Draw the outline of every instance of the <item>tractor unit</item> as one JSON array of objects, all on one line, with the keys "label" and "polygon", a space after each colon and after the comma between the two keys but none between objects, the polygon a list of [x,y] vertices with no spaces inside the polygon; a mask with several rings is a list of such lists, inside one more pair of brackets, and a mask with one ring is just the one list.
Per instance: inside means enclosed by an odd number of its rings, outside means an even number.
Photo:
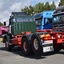
[{"label": "tractor unit", "polygon": [[34,20],[34,17],[27,14],[28,13],[20,12],[12,12],[12,13],[9,19],[9,29],[5,36],[3,38],[3,42],[5,42],[5,46],[7,50],[12,50],[14,46],[15,47],[16,46],[20,48],[23,54],[28,55],[32,53],[36,54],[47,53],[45,52],[50,52],[54,51],[53,44],[53,39],[51,35],[47,32],[37,32],[36,28],[36,24]]}]

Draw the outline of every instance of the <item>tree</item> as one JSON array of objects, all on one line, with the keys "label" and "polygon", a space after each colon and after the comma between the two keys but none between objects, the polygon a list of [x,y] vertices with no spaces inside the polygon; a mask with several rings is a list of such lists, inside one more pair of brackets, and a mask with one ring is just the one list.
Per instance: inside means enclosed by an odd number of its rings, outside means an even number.
[{"label": "tree", "polygon": [[64,4],[64,0],[60,0],[58,7],[59,6],[63,6]]},{"label": "tree", "polygon": [[21,11],[26,12],[30,13],[28,14],[32,14],[34,13],[32,12],[37,13],[44,11],[44,3],[39,3],[34,6],[31,6],[31,5],[28,7],[24,7],[26,8],[21,9]]},{"label": "tree", "polygon": [[57,9],[56,8],[56,7],[54,2],[54,0],[50,6],[51,10]]},{"label": "tree", "polygon": [[29,14],[32,14],[34,11],[34,9],[30,4],[29,9]]},{"label": "tree", "polygon": [[4,26],[3,25],[0,21],[0,26]]},{"label": "tree", "polygon": [[60,0],[62,6],[63,4],[64,6],[64,0]]},{"label": "tree", "polygon": [[23,9],[21,9],[21,11],[26,12],[30,13],[29,12],[29,8],[25,6],[25,8]]},{"label": "tree", "polygon": [[46,2],[45,5],[45,10],[50,10],[50,7],[49,2]]},{"label": "tree", "polygon": [[50,6],[49,2],[46,2],[44,6],[44,3],[39,3],[33,6],[30,5],[29,7],[26,7],[21,10],[21,11],[26,12],[28,12],[30,15],[34,13],[32,12],[37,13],[39,13],[44,11],[45,10],[54,10],[56,7],[54,2],[54,0]]},{"label": "tree", "polygon": [[44,11],[44,3],[39,3],[35,5],[34,9],[36,13],[38,13]]}]

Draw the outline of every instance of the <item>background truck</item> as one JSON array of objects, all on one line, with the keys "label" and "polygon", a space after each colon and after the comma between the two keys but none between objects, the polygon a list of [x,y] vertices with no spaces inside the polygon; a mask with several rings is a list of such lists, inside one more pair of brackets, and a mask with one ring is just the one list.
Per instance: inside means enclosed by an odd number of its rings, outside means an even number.
[{"label": "background truck", "polygon": [[53,47],[53,40],[51,35],[47,32],[36,32],[36,26],[33,16],[31,16],[23,12],[12,12],[12,14],[9,19],[9,28],[10,28],[8,32],[3,38],[4,41],[5,39],[5,46],[7,50],[11,50],[13,47],[18,46],[21,50],[23,53],[23,54],[28,55],[32,53],[33,52],[35,54],[39,54],[53,51],[54,50]]},{"label": "background truck", "polygon": [[[64,49],[64,6],[59,6],[61,7],[58,7],[55,11],[53,15],[53,23],[52,21],[53,28],[53,32],[57,35],[52,35],[56,37],[56,39],[54,43],[55,45],[55,49],[60,50],[60,49]],[[56,42],[56,43],[55,44],[55,42]]]},{"label": "background truck", "polygon": [[47,32],[51,35],[53,39],[53,43],[54,51],[57,52],[58,52],[62,49],[64,49],[64,6],[61,6],[59,7],[54,11],[52,21],[52,29],[51,29],[38,30],[38,32]]},{"label": "background truck", "polygon": [[37,30],[50,29],[52,29],[52,21],[54,10],[50,10],[48,11],[44,11],[40,13],[34,15],[35,20],[36,24]]},{"label": "background truck", "polygon": [[0,26],[0,36],[1,36],[6,33],[8,32],[8,27],[6,26]]}]

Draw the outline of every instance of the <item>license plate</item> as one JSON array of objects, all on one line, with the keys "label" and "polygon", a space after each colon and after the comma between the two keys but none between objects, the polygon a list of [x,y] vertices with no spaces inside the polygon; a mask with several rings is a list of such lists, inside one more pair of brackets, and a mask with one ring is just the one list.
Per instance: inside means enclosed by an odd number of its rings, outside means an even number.
[{"label": "license plate", "polygon": [[49,52],[53,51],[53,46],[45,46],[47,47],[43,47],[43,52]]}]

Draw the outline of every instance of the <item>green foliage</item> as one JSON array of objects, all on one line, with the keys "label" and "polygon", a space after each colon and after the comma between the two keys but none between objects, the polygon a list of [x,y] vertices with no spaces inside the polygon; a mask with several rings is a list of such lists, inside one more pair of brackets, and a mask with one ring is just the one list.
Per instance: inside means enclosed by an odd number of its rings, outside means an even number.
[{"label": "green foliage", "polygon": [[3,25],[0,21],[0,26],[4,26]]},{"label": "green foliage", "polygon": [[46,2],[45,6],[45,10],[50,10],[50,7],[49,2]]},{"label": "green foliage", "polygon": [[54,2],[54,0],[50,6],[51,10],[57,9],[56,8],[56,7]]},{"label": "green foliage", "polygon": [[27,13],[31,14],[34,10],[34,9],[30,4],[29,8],[29,12]]},{"label": "green foliage", "polygon": [[61,0],[61,5],[64,5],[64,0]]},{"label": "green foliage", "polygon": [[28,12],[29,10],[29,8],[25,6],[25,8],[21,10],[24,12]]},{"label": "green foliage", "polygon": [[64,0],[60,0],[59,5],[59,6],[63,6],[64,4]]},{"label": "green foliage", "polygon": [[52,4],[49,4],[49,2],[44,3],[46,4],[42,3],[39,3],[33,6],[30,5],[29,7],[26,7],[20,10],[23,12],[29,12],[27,13],[32,14],[42,12],[45,10],[54,10],[56,7],[54,2],[53,0]]},{"label": "green foliage", "polygon": [[34,12],[37,13],[44,11],[44,3],[40,3],[36,4],[33,8],[34,8]]}]

